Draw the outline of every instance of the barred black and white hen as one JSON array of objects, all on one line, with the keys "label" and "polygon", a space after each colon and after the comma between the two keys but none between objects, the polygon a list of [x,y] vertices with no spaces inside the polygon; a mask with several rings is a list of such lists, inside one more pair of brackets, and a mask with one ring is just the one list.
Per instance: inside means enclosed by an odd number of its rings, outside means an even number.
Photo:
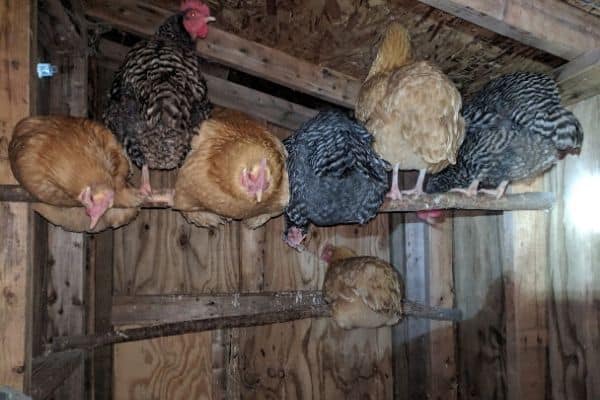
[{"label": "barred black and white hen", "polygon": [[363,126],[340,111],[324,111],[305,123],[292,137],[285,140],[284,144],[288,153],[287,165],[290,185],[290,200],[285,212],[286,220],[285,240],[291,247],[298,247],[306,235],[309,222],[321,226],[356,223],[364,224],[374,217],[383,201],[385,193],[388,188],[388,179],[386,170],[391,166],[379,157],[372,148],[373,137]]},{"label": "barred black and white hen", "polygon": [[492,81],[485,86],[464,106],[463,114],[468,126],[464,141],[458,153],[457,163],[436,174],[429,177],[426,187],[427,192],[459,191],[471,196],[481,192],[501,197],[504,193],[508,183],[533,177],[550,168],[567,154],[579,152],[583,141],[583,129],[573,113],[561,106],[558,88],[555,82],[549,76],[542,74],[520,72],[503,76]]},{"label": "barred black and white hen", "polygon": [[[210,115],[211,106],[207,97],[207,86],[201,71],[202,60],[195,51],[195,39],[206,37],[208,30],[207,23],[213,20],[207,6],[197,0],[187,0],[182,3],[180,12],[168,18],[158,29],[152,38],[136,45],[129,52],[114,79],[110,93],[108,106],[103,116],[104,122],[123,144],[132,162],[143,170],[145,176],[148,172],[148,167],[154,169],[172,169],[180,166],[190,149],[190,143],[196,126]],[[150,191],[149,183],[145,190]]]}]

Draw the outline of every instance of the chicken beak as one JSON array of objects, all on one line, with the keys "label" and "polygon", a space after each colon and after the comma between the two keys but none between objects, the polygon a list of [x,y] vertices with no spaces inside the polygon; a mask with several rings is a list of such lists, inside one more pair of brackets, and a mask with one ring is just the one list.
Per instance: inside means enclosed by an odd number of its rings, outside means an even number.
[{"label": "chicken beak", "polygon": [[214,22],[216,21],[216,18],[212,16],[207,16],[209,17],[205,17],[205,23]]},{"label": "chicken beak", "polygon": [[262,199],[263,192],[262,190],[258,190],[256,193],[256,198],[258,203],[260,203]]}]

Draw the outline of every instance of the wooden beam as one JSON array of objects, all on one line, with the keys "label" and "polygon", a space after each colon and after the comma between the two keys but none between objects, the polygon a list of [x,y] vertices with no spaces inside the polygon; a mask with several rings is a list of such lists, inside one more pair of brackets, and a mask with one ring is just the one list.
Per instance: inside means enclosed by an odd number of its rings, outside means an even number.
[{"label": "wooden beam", "polygon": [[[32,297],[30,283],[33,259],[31,212],[27,204],[0,204],[0,224],[2,232],[0,243],[0,382],[22,392],[27,389],[32,342],[30,334],[32,318],[33,309],[30,301]],[[19,120],[29,115],[34,107],[35,81],[33,80],[31,67],[35,59],[32,52],[36,31],[36,3],[31,0],[25,0],[17,2],[0,2],[0,25],[2,29],[0,36],[0,145],[7,144],[12,134],[12,129]],[[0,160],[0,184],[11,184],[15,183],[7,160]]]},{"label": "wooden beam", "polygon": [[32,363],[32,380],[33,384],[30,390],[30,393],[34,400],[43,400],[49,398],[54,392],[59,387],[70,377],[83,361],[84,355],[81,350],[69,350],[35,358]]},{"label": "wooden beam", "polygon": [[[317,111],[282,99],[226,80],[221,77],[223,68],[218,69],[207,63],[207,68],[204,72],[208,87],[208,95],[211,102],[219,106],[239,110],[252,116],[291,130],[296,129],[309,119],[316,115]],[[118,62],[117,67],[124,58],[128,51],[128,47],[106,40],[101,40],[99,44],[100,53],[109,60]]]},{"label": "wooden beam", "polygon": [[[313,64],[280,51],[215,28],[211,26],[207,39],[197,41],[198,52],[205,58],[247,73],[320,98],[345,107],[353,108],[360,88],[361,82],[352,77],[331,69]],[[144,19],[139,15],[130,15],[122,13],[111,4],[94,4],[86,10],[88,15],[108,23],[125,31],[132,32],[146,36],[151,36],[171,11],[154,7],[154,13],[144,14]]]},{"label": "wooden beam", "polygon": [[[309,318],[330,317],[331,310],[320,291],[297,291],[289,292],[208,295],[190,296],[140,296],[123,298],[119,301],[126,304],[113,308],[113,315],[119,315],[121,323],[128,325],[144,323],[146,327],[118,330],[103,334],[63,337],[55,337],[46,349],[52,352],[73,349],[91,349],[106,345],[218,329],[256,326]],[[441,320],[461,321],[462,316],[461,310],[432,307],[404,299],[400,313],[404,316]],[[190,315],[190,309],[193,317],[202,317],[193,319],[179,318],[186,314]],[[224,314],[216,314],[221,309]]]},{"label": "wooden beam", "polygon": [[[479,196],[472,198],[456,193],[427,194],[417,197],[408,197],[402,200],[392,201],[386,201],[381,207],[379,212],[408,212],[424,210],[451,209],[480,210],[544,210],[552,208],[556,198],[553,193],[538,192],[540,193],[529,193],[509,194],[499,199],[486,196]],[[0,202],[36,202],[38,201],[17,185],[0,185]],[[168,208],[165,203],[148,201],[142,204],[142,208]],[[156,196],[160,195],[163,191],[156,189]]]},{"label": "wooden beam", "polygon": [[595,48],[600,47],[600,24],[597,17],[557,0],[540,1],[536,0],[420,0],[421,2],[444,11],[495,32],[531,46],[566,59],[571,60]]},{"label": "wooden beam", "polygon": [[283,52],[255,42],[250,41],[221,30],[210,28],[208,38],[197,41],[197,49],[200,54],[208,59],[253,75],[320,98],[329,102],[353,109],[357,98],[361,83],[354,78],[334,70],[316,65],[289,55]]},{"label": "wooden beam", "polygon": [[562,103],[565,105],[570,105],[594,96],[600,93],[600,46],[569,62],[558,68],[554,71],[553,75],[560,87]]}]

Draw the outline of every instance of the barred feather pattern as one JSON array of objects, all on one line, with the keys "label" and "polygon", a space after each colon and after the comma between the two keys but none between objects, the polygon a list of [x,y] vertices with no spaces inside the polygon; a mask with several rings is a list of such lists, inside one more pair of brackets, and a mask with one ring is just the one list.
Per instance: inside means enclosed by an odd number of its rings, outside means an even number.
[{"label": "barred feather pattern", "polygon": [[322,112],[307,122],[291,137],[285,140],[284,144],[288,153],[287,165],[290,184],[290,202],[285,212],[286,218],[286,235],[289,228],[293,226],[301,229],[303,233],[307,232],[309,223],[324,226],[355,223],[364,224],[374,217],[382,203],[388,187],[387,171],[391,166],[376,154],[372,147],[373,137],[363,126],[340,111],[332,110]]},{"label": "barred feather pattern", "polygon": [[571,112],[560,105],[560,96],[555,82],[547,75],[527,73],[514,73],[494,80],[487,85],[466,104],[463,111],[467,126],[465,139],[459,151],[456,164],[429,178],[426,187],[426,192],[444,192],[456,187],[466,187],[475,179],[479,179],[481,187],[496,187],[503,181],[516,181],[536,176],[550,168],[567,153],[578,153],[583,141],[583,130],[578,120]]},{"label": "barred feather pattern", "polygon": [[195,52],[194,44],[182,25],[182,13],[169,17],[158,30],[154,37],[148,41],[140,43],[130,50],[115,77],[110,94],[108,107],[103,117],[105,123],[116,135],[123,144],[133,163],[140,167],[145,164],[154,169],[172,169],[180,166],[190,149],[190,143],[196,126],[210,115],[211,107],[207,95],[207,86],[201,70],[202,60]]}]

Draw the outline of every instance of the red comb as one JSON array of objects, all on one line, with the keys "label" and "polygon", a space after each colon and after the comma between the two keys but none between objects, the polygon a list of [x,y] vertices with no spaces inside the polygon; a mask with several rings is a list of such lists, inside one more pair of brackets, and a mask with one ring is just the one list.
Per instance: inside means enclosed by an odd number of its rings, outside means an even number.
[{"label": "red comb", "polygon": [[209,16],[210,12],[209,8],[203,3],[199,0],[183,0],[180,7],[180,11],[184,11],[190,9],[198,9],[202,11],[206,11],[207,16]]}]

